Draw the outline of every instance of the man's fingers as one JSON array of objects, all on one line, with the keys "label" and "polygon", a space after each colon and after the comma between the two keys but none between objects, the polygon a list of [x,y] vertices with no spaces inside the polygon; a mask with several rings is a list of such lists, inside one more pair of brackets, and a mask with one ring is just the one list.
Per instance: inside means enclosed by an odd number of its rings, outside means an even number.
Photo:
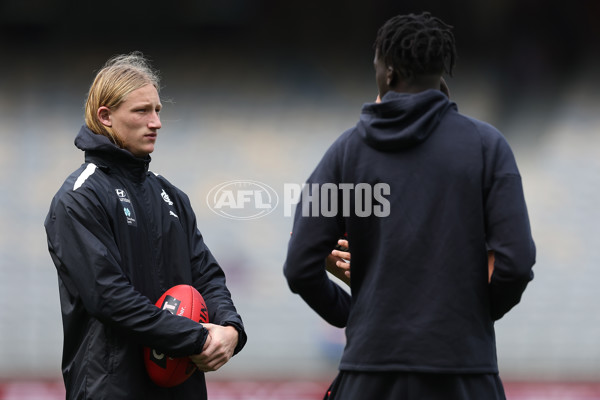
[{"label": "man's fingers", "polygon": [[339,239],[336,246],[335,247],[336,250],[341,250],[339,251],[347,252],[348,250],[348,241],[344,239]]},{"label": "man's fingers", "polygon": [[350,260],[351,256],[351,255],[349,252],[337,250],[332,250],[332,252],[331,254],[335,257],[346,260]]},{"label": "man's fingers", "polygon": [[222,359],[214,359],[216,360],[211,360],[207,362],[201,363],[197,363],[196,365],[198,369],[204,372],[210,372],[215,371],[222,367],[226,362],[228,360]]},{"label": "man's fingers", "polygon": [[192,356],[191,358],[198,368],[204,372],[215,371],[223,366],[232,357],[238,337],[237,331],[234,327],[228,326],[222,326],[211,324],[202,324],[209,331],[209,335],[203,349],[202,353]]},{"label": "man's fingers", "polygon": [[200,356],[193,360],[196,365],[201,371],[206,372],[215,371],[222,367],[230,359],[227,355],[223,353],[216,352],[215,354],[208,354]]}]

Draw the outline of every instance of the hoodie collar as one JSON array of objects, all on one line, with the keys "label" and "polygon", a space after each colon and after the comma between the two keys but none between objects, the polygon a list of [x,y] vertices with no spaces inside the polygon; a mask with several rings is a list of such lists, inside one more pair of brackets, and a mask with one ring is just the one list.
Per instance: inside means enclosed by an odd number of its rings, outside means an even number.
[{"label": "hoodie collar", "polygon": [[120,148],[110,141],[108,137],[92,132],[85,124],[80,130],[74,141],[76,147],[85,152],[85,162],[92,162],[109,173],[112,171],[117,171],[132,180],[137,181],[143,181],[147,174],[151,157],[140,158],[136,157],[128,151]]},{"label": "hoodie collar", "polygon": [[381,103],[369,103],[364,105],[361,114],[357,129],[360,135],[368,145],[379,150],[392,151],[415,146],[425,141],[437,127],[444,114],[451,108],[456,109],[456,105],[452,102],[439,90],[430,89],[425,91],[413,94],[389,91],[382,99]]}]

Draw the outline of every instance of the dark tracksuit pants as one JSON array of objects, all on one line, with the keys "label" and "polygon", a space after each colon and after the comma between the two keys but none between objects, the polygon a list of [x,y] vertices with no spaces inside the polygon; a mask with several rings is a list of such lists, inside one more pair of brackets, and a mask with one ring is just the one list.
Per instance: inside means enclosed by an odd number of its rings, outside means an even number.
[{"label": "dark tracksuit pants", "polygon": [[506,400],[502,382],[497,374],[443,374],[400,372],[363,372],[341,371],[333,382],[323,400],[478,400]]}]

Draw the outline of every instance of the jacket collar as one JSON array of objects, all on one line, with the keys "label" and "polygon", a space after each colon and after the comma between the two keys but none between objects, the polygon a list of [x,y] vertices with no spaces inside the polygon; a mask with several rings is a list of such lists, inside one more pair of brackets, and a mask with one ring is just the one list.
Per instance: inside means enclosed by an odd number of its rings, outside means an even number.
[{"label": "jacket collar", "polygon": [[117,173],[124,176],[133,181],[140,182],[144,180],[148,173],[151,157],[140,158],[136,157],[128,151],[118,147],[110,141],[108,137],[94,133],[88,127],[83,125],[75,139],[75,146],[85,152],[85,162],[92,162],[107,173]]}]

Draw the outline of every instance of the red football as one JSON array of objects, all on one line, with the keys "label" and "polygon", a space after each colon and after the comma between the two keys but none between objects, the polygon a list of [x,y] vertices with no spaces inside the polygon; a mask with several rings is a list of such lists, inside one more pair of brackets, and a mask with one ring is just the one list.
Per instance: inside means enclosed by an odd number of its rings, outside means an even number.
[{"label": "red football", "polygon": [[[162,387],[170,387],[178,385],[182,383],[186,380],[195,372],[197,368],[193,362],[188,357],[174,358],[168,356],[153,349],[146,347],[144,349],[144,360],[147,371],[152,380],[158,385]],[[195,288],[189,285],[177,285],[166,291],[158,300],[155,304],[159,308],[167,310],[172,314],[188,318],[198,322],[209,323],[208,314],[205,302],[203,298]]]}]

